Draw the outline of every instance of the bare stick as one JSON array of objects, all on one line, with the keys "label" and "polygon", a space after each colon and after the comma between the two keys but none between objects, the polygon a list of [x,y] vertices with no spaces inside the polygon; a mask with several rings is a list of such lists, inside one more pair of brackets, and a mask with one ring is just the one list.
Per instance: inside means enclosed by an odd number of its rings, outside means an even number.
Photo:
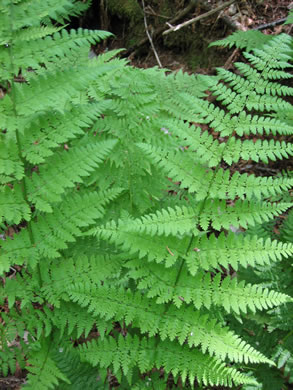
[{"label": "bare stick", "polygon": [[167,30],[164,31],[162,35],[166,35],[172,32],[178,31],[179,30],[184,27],[189,25],[195,22],[208,17],[220,11],[234,3],[239,0],[231,0],[226,2],[220,6],[205,13],[189,20],[176,26],[172,27]]},{"label": "bare stick", "polygon": [[253,30],[262,30],[268,28],[275,27],[277,25],[284,23],[287,19],[288,18],[283,18],[272,22],[257,26],[258,27],[253,28]]},{"label": "bare stick", "polygon": [[152,38],[149,32],[147,24],[145,9],[145,5],[144,0],[142,0],[143,9],[144,17],[144,21],[146,33],[150,43],[156,59],[158,64],[161,69],[162,67],[162,65],[156,50],[152,40]]},{"label": "bare stick", "polygon": [[[185,16],[186,15],[198,4],[199,0],[191,0],[190,4],[177,15],[168,22],[173,23],[174,23]],[[142,46],[146,43],[148,42],[148,38],[144,38],[137,44],[130,48],[122,54],[122,57],[128,57],[131,53],[135,52],[138,48]],[[163,33],[165,29],[164,27],[161,27],[154,31],[153,36],[154,37],[156,37]]]}]

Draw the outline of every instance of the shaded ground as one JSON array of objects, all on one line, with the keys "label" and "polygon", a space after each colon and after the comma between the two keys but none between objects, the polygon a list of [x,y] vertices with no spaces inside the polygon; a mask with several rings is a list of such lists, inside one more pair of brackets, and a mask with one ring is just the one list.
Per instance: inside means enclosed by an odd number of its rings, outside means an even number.
[{"label": "shaded ground", "polygon": [[[234,31],[229,24],[230,23],[243,30],[260,28],[266,34],[278,34],[282,32],[291,33],[291,25],[285,26],[279,24],[262,28],[264,24],[273,23],[287,17],[289,10],[293,6],[293,2],[289,0],[242,0],[233,4],[221,11],[170,34],[163,37],[161,33],[152,39],[159,58],[163,66],[172,70],[182,69],[184,71],[200,73],[210,73],[215,66],[223,66],[230,55],[227,49],[208,48],[209,43],[225,37]],[[97,48],[97,52],[107,49],[120,48],[127,48],[127,57],[134,66],[146,68],[158,65],[146,33],[143,17],[143,9],[135,2],[137,8],[129,8],[130,0],[117,0],[119,6],[110,8],[111,0],[108,8],[101,8],[101,2],[96,0],[91,8],[80,22],[80,26],[88,28],[102,28],[114,33],[115,37]],[[160,28],[167,29],[167,22],[186,8],[190,2],[182,0],[171,0],[172,7],[167,7],[168,0],[145,0],[145,14],[148,28],[150,35]],[[208,8],[213,9],[224,3],[224,1],[214,0],[202,0],[202,5],[193,7],[188,14],[173,24],[176,25],[207,12]],[[145,39],[146,43],[135,49],[135,45]]]}]

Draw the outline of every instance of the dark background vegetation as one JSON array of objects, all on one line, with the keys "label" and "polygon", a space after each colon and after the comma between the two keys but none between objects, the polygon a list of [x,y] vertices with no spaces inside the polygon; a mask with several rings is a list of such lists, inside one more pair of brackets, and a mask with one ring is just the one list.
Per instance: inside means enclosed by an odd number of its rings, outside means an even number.
[{"label": "dark background vegetation", "polygon": [[[281,32],[291,33],[291,25],[283,26],[280,21],[288,16],[289,9],[293,6],[293,2],[289,0],[238,0],[223,10],[170,34],[164,36],[160,34],[156,35],[156,31],[169,28],[167,24],[170,20],[179,15],[192,3],[194,4],[186,15],[178,20],[174,25],[179,24],[216,8],[226,2],[217,0],[169,0],[145,0],[145,13],[148,29],[152,37],[157,52],[163,66],[172,70],[181,69],[190,72],[198,72],[202,73],[211,72],[214,66],[223,66],[229,57],[229,51],[215,48],[208,48],[209,43],[227,36],[237,29],[247,30],[254,29],[259,29],[266,34],[277,34]],[[93,0],[92,5],[84,15],[78,20],[73,20],[71,25],[75,28],[80,27],[92,29],[103,29],[113,33],[114,37],[95,49],[97,52],[117,48],[126,48],[124,55],[128,57],[133,65],[141,67],[149,67],[158,65],[146,34],[142,0]],[[144,40],[148,40],[144,45],[139,44]],[[265,24],[270,24],[266,29]]]}]

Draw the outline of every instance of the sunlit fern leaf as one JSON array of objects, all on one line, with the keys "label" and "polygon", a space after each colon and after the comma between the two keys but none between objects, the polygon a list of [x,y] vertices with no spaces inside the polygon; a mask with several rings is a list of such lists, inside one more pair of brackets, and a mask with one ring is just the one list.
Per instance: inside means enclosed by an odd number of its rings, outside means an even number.
[{"label": "sunlit fern leaf", "polygon": [[179,348],[179,344],[171,343],[168,341],[162,341],[158,343],[154,337],[149,339],[143,338],[141,340],[136,336],[132,337],[129,335],[124,338],[120,335],[117,341],[112,338],[108,338],[103,341],[95,341],[80,346],[80,353],[82,361],[88,362],[94,366],[100,365],[102,367],[113,367],[114,373],[121,371],[126,374],[130,368],[137,364],[141,372],[149,371],[153,367],[153,363],[158,368],[162,367],[176,376],[179,372],[184,383],[187,377],[192,384],[196,376],[199,383],[206,385],[228,385],[244,383],[254,383],[254,380],[241,373],[234,368],[228,367],[216,359],[203,354],[195,349],[189,349],[186,345]]},{"label": "sunlit fern leaf", "polygon": [[[194,275],[196,270],[201,268],[208,271],[211,267],[220,269],[220,266],[229,267],[230,264],[236,271],[240,265],[246,268],[249,264],[253,266],[257,264],[263,265],[278,261],[283,257],[287,257],[292,254],[293,248],[291,244],[273,241],[269,238],[264,240],[255,236],[245,236],[240,234],[236,235],[231,233],[226,235],[222,233],[217,237],[213,234],[209,236],[205,235],[199,237],[195,237],[191,245],[196,248],[187,258],[187,262],[189,270]],[[242,248],[240,254],[238,248]]]},{"label": "sunlit fern leaf", "polygon": [[243,281],[239,283],[236,278],[227,277],[221,280],[222,275],[219,273],[213,278],[210,273],[199,272],[193,277],[189,273],[185,265],[179,280],[175,287],[174,284],[178,271],[178,267],[164,268],[163,265],[152,263],[145,263],[140,260],[132,260],[126,264],[130,268],[129,277],[135,279],[139,290],[147,292],[148,297],[152,298],[156,297],[157,304],[172,302],[179,308],[185,303],[188,304],[192,303],[197,309],[204,307],[210,309],[212,305],[223,306],[228,313],[232,310],[238,314],[241,312],[246,313],[248,309],[253,311],[271,308],[285,302],[291,302],[291,298],[284,294],[274,291],[266,289],[261,285],[255,285],[247,284]]},{"label": "sunlit fern leaf", "polygon": [[88,311],[106,320],[113,319],[116,321],[125,321],[126,325],[132,323],[133,327],[139,327],[142,333],[148,333],[151,337],[158,333],[163,341],[168,338],[172,341],[178,337],[179,344],[183,344],[186,340],[190,348],[194,346],[200,346],[203,353],[210,352],[208,353],[224,360],[226,357],[237,362],[247,361],[256,362],[271,362],[250,346],[246,344],[238,337],[227,329],[223,327],[207,315],[202,315],[199,311],[195,312],[191,307],[178,309],[172,306],[168,311],[166,305],[157,305],[154,300],[148,299],[139,293],[132,294],[130,291],[126,291],[108,288],[98,288],[91,286],[85,288],[78,284],[69,288],[69,294],[73,302],[76,302],[83,307],[88,307]]}]

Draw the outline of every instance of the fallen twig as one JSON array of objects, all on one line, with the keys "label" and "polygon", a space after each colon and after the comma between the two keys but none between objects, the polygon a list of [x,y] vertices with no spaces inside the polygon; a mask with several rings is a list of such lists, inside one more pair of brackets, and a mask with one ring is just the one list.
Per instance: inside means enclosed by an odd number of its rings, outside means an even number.
[{"label": "fallen twig", "polygon": [[208,17],[226,8],[237,1],[239,0],[229,0],[220,6],[214,9],[209,10],[209,11],[204,14],[198,16],[187,21],[176,26],[174,26],[165,31],[164,31],[162,35],[166,35],[172,32],[178,31],[178,30],[200,20]]},{"label": "fallen twig", "polygon": [[[171,23],[175,23],[182,18],[188,14],[199,2],[199,0],[191,0],[190,4],[173,18],[168,22]],[[128,57],[131,53],[135,52],[138,48],[142,46],[146,43],[148,42],[148,38],[144,38],[137,44],[133,46],[123,53],[122,52],[122,57]],[[161,27],[154,31],[155,32],[151,35],[153,39],[163,33],[165,29],[165,27]]]},{"label": "fallen twig", "polygon": [[144,17],[144,22],[146,33],[150,43],[156,59],[158,64],[161,69],[162,67],[162,65],[156,50],[151,36],[148,29],[146,16],[145,9],[145,5],[144,0],[142,0],[143,9]]},{"label": "fallen twig", "polygon": [[155,16],[166,19],[169,19],[169,17],[164,15],[158,14],[154,11],[152,7],[148,5],[149,6],[145,7],[145,13],[150,15]]},{"label": "fallen twig", "polygon": [[240,52],[240,51],[237,47],[230,56],[225,63],[223,67],[225,68],[223,69],[229,69],[234,62],[235,62],[237,57],[239,56]]},{"label": "fallen twig", "polygon": [[288,19],[286,18],[283,18],[279,19],[275,21],[268,23],[260,25],[252,29],[255,30],[262,30],[268,28],[275,27],[275,26],[283,23]]}]

